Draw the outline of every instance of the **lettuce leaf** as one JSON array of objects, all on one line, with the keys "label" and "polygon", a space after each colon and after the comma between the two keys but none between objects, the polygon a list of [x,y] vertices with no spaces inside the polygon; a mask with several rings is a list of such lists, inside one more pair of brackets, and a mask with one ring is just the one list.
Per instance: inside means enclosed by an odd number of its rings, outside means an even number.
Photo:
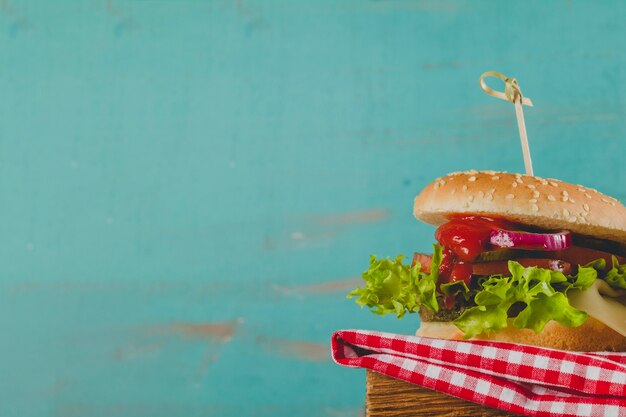
[{"label": "lettuce leaf", "polygon": [[483,281],[474,298],[476,306],[466,310],[454,323],[464,334],[467,339],[484,333],[489,334],[506,328],[508,324],[508,311],[515,303],[525,306],[513,321],[514,327],[532,329],[539,334],[550,320],[554,320],[565,326],[575,327],[584,323],[588,317],[586,313],[571,306],[566,296],[567,291],[572,288],[587,289],[597,277],[597,271],[591,267],[581,267],[582,276],[567,277],[560,272],[536,267],[525,267],[514,261],[509,261],[508,266],[511,277],[493,276]]},{"label": "lettuce leaf", "polygon": [[[357,297],[356,303],[362,307],[367,306],[373,313],[381,315],[393,313],[400,319],[407,313],[415,313],[423,306],[438,313],[441,299],[446,296],[463,296],[470,306],[453,322],[464,334],[465,338],[496,332],[507,328],[511,314],[513,326],[520,329],[525,328],[540,333],[548,322],[553,320],[564,326],[575,327],[582,325],[589,317],[586,313],[570,305],[567,294],[570,289],[587,290],[598,277],[598,272],[606,270],[606,261],[601,259],[579,266],[576,275],[566,276],[561,272],[535,267],[526,268],[514,261],[509,261],[508,268],[511,276],[496,275],[480,278],[475,289],[468,288],[464,281],[455,282],[438,285],[439,270],[442,260],[442,247],[433,244],[434,250],[431,263],[431,274],[420,273],[421,266],[418,262],[413,266],[403,264],[404,255],[392,259],[379,259],[371,255],[369,268],[361,275],[365,283],[364,288],[357,288],[348,294],[348,298]],[[613,257],[612,266],[603,279],[613,288],[626,290],[626,264],[620,266],[617,258]]]},{"label": "lettuce leaf", "polygon": [[[439,307],[437,299],[437,284],[439,277],[439,270],[442,260],[442,247],[438,245],[433,245],[433,255],[431,259],[430,274],[419,274],[418,287],[419,291],[417,295],[418,301],[420,305],[424,305],[433,311],[438,311]],[[417,262],[415,266],[419,272],[420,266]]]},{"label": "lettuce leaf", "polygon": [[434,245],[434,252],[431,263],[431,274],[420,273],[421,265],[417,262],[413,267],[403,264],[404,255],[399,256],[392,260],[388,259],[378,259],[373,254],[370,258],[370,267],[361,275],[365,283],[365,288],[358,288],[349,293],[347,298],[357,297],[356,303],[362,307],[366,306],[370,308],[373,313],[381,315],[395,313],[399,319],[405,314],[417,312],[422,304],[433,311],[438,311],[437,290],[437,284],[442,256],[442,250],[440,246]]},{"label": "lettuce leaf", "polygon": [[469,293],[470,291],[465,281],[456,281],[447,283],[440,285],[440,289],[442,294],[450,296],[456,296],[460,294],[465,295]]},{"label": "lettuce leaf", "polygon": [[616,289],[621,289],[626,290],[626,264],[619,265],[618,260],[614,255],[612,258],[612,267],[607,273],[604,279],[610,286]]}]

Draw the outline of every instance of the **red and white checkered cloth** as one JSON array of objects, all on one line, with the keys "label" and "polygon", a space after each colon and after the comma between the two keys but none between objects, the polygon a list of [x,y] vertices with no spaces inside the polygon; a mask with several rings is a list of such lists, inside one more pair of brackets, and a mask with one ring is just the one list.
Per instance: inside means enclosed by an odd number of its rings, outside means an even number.
[{"label": "red and white checkered cloth", "polygon": [[626,353],[610,353],[606,352],[578,353],[509,343],[478,341],[454,341],[361,330],[343,330],[334,333],[332,339],[332,354],[335,362],[344,366],[366,368],[399,379],[473,402],[513,413],[535,416],[626,416]]}]

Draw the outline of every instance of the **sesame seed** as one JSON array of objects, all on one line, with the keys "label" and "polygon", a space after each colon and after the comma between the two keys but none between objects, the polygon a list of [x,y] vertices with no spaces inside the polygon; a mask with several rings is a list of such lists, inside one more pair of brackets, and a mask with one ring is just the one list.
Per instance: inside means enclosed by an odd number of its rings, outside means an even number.
[{"label": "sesame seed", "polygon": [[539,208],[537,204],[533,204],[531,207],[533,211],[538,212],[539,210]]},{"label": "sesame seed", "polygon": [[610,204],[611,206],[615,206],[616,204],[616,203],[611,201]]},{"label": "sesame seed", "polygon": [[530,199],[529,202],[532,203],[537,203],[537,199]]},{"label": "sesame seed", "polygon": [[472,195],[471,194],[468,198],[468,201],[471,202],[474,200],[474,196]]},{"label": "sesame seed", "polygon": [[548,195],[548,200],[552,201],[556,201],[556,198],[552,195]]},{"label": "sesame seed", "polygon": [[463,185],[462,188],[463,191],[466,191],[468,189],[467,185]]},{"label": "sesame seed", "polygon": [[562,201],[565,202],[570,198],[566,195],[565,195],[562,197]]},{"label": "sesame seed", "polygon": [[469,174],[477,174],[478,172],[478,171],[474,169],[471,169],[466,172]]},{"label": "sesame seed", "polygon": [[538,198],[540,195],[541,194],[537,191],[533,191],[533,196],[534,198]]},{"label": "sesame seed", "polygon": [[535,189],[537,187],[534,185],[530,184],[526,186],[531,189]]},{"label": "sesame seed", "polygon": [[506,199],[511,200],[515,198],[515,195],[513,194],[507,194],[505,197]]},{"label": "sesame seed", "polygon": [[517,177],[516,180],[517,183],[524,184],[523,180],[519,177]]},{"label": "sesame seed", "polygon": [[568,216],[569,218],[570,213],[567,209],[563,209],[563,216],[567,218]]},{"label": "sesame seed", "polygon": [[609,202],[606,198],[601,198],[602,201],[606,203],[610,203]]},{"label": "sesame seed", "polygon": [[474,176],[470,176],[468,179],[468,181],[472,182],[476,180],[476,177]]},{"label": "sesame seed", "polygon": [[438,189],[440,187],[439,183],[435,183],[433,187],[435,188],[433,189]]},{"label": "sesame seed", "polygon": [[584,193],[585,192],[587,191],[583,188],[581,187],[578,187],[577,190]]},{"label": "sesame seed", "polygon": [[493,199],[493,195],[492,194],[488,194],[487,196],[487,200],[490,201],[494,200]]},{"label": "sesame seed", "polygon": [[549,183],[551,186],[558,187],[558,183],[551,181]]},{"label": "sesame seed", "polygon": [[544,179],[539,179],[539,182],[543,185],[548,185],[548,181]]},{"label": "sesame seed", "polygon": [[499,180],[500,178],[499,176],[495,175],[490,178],[493,180]]},{"label": "sesame seed", "polygon": [[568,221],[571,222],[576,222],[577,219],[576,216],[572,216],[570,217],[569,217]]},{"label": "sesame seed", "polygon": [[575,200],[574,199],[570,197],[569,200],[571,203],[575,203]]},{"label": "sesame seed", "polygon": [[585,203],[583,205],[583,209],[588,212],[589,211],[590,211],[589,205]]},{"label": "sesame seed", "polygon": [[513,188],[517,187],[518,183],[517,185],[517,182],[513,182],[515,183],[512,183],[512,187],[515,187]]},{"label": "sesame seed", "polygon": [[582,217],[587,217],[585,216],[589,215],[589,212],[584,212],[580,214]]},{"label": "sesame seed", "polygon": [[590,196],[592,195],[590,195],[586,193],[584,194],[586,198],[587,197],[589,199],[593,198]]},{"label": "sesame seed", "polygon": [[562,193],[562,195],[567,196],[568,194],[569,193],[565,190],[563,190]]}]

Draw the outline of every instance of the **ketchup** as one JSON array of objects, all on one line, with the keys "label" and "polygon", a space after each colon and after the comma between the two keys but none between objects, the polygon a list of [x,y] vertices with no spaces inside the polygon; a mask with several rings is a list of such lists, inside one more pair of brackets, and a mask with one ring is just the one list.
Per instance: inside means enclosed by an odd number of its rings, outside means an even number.
[{"label": "ketchup", "polygon": [[[470,281],[473,269],[473,264],[460,261],[453,264],[451,271],[444,279],[444,281],[449,282],[464,281],[469,288],[470,284]],[[444,303],[447,309],[452,309],[455,303],[455,296],[449,295],[444,297]]]},{"label": "ketchup", "polygon": [[463,281],[469,286],[472,273],[472,263],[481,253],[490,249],[489,239],[492,230],[497,229],[511,230],[515,228],[514,224],[505,220],[476,216],[453,217],[448,223],[439,227],[435,233],[435,238],[443,247],[442,262],[440,268],[440,283]]}]

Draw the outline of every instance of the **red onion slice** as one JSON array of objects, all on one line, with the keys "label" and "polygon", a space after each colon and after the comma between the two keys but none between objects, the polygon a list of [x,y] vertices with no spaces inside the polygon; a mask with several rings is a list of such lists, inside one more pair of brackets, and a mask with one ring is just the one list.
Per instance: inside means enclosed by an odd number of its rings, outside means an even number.
[{"label": "red onion slice", "polygon": [[515,231],[511,231],[496,229],[491,232],[490,237],[490,243],[495,246],[501,248],[508,248],[527,249],[551,251],[555,251],[565,249],[571,246],[571,235],[569,231],[563,231],[555,233],[532,233]]},{"label": "red onion slice", "polygon": [[[537,267],[561,272],[566,275],[570,274],[572,270],[571,264],[567,262],[558,259],[528,258],[520,258],[514,260],[525,267]],[[494,275],[498,274],[506,276],[511,274],[508,269],[508,261],[493,261],[495,262],[476,263],[472,265],[472,273],[476,275]]]}]

